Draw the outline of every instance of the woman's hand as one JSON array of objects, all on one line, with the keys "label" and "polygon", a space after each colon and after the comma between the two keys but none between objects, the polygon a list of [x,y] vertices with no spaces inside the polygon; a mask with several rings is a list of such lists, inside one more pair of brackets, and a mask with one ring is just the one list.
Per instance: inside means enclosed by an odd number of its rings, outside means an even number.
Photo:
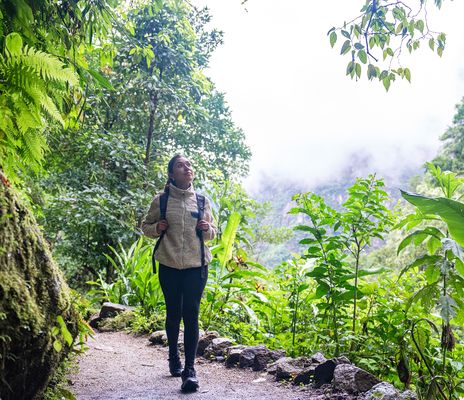
[{"label": "woman's hand", "polygon": [[162,232],[167,230],[169,226],[168,221],[165,219],[159,221],[156,226],[156,230],[158,234],[161,234]]},{"label": "woman's hand", "polygon": [[210,228],[210,223],[205,220],[201,220],[197,222],[196,228],[197,230],[206,231]]}]

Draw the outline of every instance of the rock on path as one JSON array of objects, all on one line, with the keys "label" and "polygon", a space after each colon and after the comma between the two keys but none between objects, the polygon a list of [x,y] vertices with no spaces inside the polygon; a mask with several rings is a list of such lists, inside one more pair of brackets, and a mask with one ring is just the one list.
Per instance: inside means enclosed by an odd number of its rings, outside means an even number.
[{"label": "rock on path", "polygon": [[146,337],[139,337],[121,332],[95,333],[94,338],[90,338],[87,343],[89,349],[79,357],[79,372],[69,376],[70,389],[76,396],[78,400],[153,400],[157,399],[208,400],[248,400],[252,399],[263,400],[303,400],[319,398],[291,387],[287,387],[272,381],[273,377],[269,376],[265,373],[254,372],[249,369],[226,369],[223,364],[207,361],[198,357],[196,368],[201,388],[197,393],[183,394],[180,390],[181,379],[170,376],[167,365],[167,349],[150,345]]}]

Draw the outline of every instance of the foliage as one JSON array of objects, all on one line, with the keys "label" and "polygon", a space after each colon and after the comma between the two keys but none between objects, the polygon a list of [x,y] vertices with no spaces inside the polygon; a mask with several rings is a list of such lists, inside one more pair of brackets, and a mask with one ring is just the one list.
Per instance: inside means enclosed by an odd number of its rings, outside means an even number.
[{"label": "foliage", "polygon": [[161,311],[157,312],[151,312],[148,316],[139,306],[134,311],[130,326],[131,331],[142,334],[148,334],[160,330],[164,329],[165,323],[165,319],[164,315]]},{"label": "foliage", "polygon": [[[358,286],[358,279],[360,275],[360,263],[361,255],[372,242],[375,239],[383,240],[385,234],[393,224],[393,218],[389,209],[385,205],[389,195],[382,189],[384,185],[383,181],[375,178],[375,175],[371,175],[366,179],[357,179],[354,185],[348,189],[349,198],[343,203],[343,207],[347,210],[341,214],[341,221],[340,226],[344,230],[341,234],[342,242],[345,247],[349,252],[354,260],[354,298],[352,322],[352,329],[354,335],[356,332]],[[363,275],[377,273],[380,271],[372,271],[363,270]]]},{"label": "foliage", "polygon": [[[346,74],[353,78],[360,79],[365,65],[368,80],[376,78],[381,82],[387,91],[393,81],[397,78],[411,80],[411,72],[409,68],[401,66],[400,57],[402,52],[405,48],[411,53],[417,50],[423,42],[427,42],[431,50],[442,56],[446,42],[446,34],[432,31],[429,27],[429,22],[427,18],[427,1],[415,2],[391,2],[387,0],[367,0],[361,10],[360,15],[341,27],[330,29],[328,33],[330,44],[333,48],[340,35],[343,41],[340,52],[341,55],[349,55],[350,59],[346,69]],[[440,8],[443,0],[435,0],[435,5]]]},{"label": "foliage", "polygon": [[[449,391],[453,397],[454,387],[460,383],[456,376],[453,363],[447,359],[447,353],[454,349],[456,342],[452,324],[462,325],[464,313],[464,304],[462,300],[464,289],[464,262],[462,245],[464,238],[462,228],[464,221],[464,203],[451,199],[462,189],[463,181],[452,172],[443,172],[432,164],[428,164],[428,170],[442,191],[444,197],[433,198],[417,194],[402,192],[403,197],[417,208],[417,212],[406,217],[398,226],[411,230],[416,229],[402,240],[398,248],[398,253],[409,245],[419,245],[426,241],[427,252],[403,269],[402,273],[412,269],[420,269],[425,277],[424,285],[418,289],[408,301],[406,311],[407,313],[413,303],[419,302],[427,313],[438,309],[441,321],[441,357],[436,350],[424,345],[423,341],[417,339],[415,329],[421,321],[427,323],[421,324],[420,329],[432,328],[424,333],[428,336],[439,332],[434,322],[424,318],[415,320],[411,328],[411,338],[420,356],[419,362],[424,364],[429,375],[425,380],[422,376],[420,388],[424,392],[431,392],[442,398],[448,398],[445,392]],[[451,387],[446,387],[438,376],[445,376]],[[438,226],[430,225],[430,221],[438,221]]]},{"label": "foliage", "polygon": [[88,293],[96,300],[111,302],[128,305],[138,305],[148,316],[153,310],[157,310],[162,305],[162,295],[157,276],[152,273],[151,257],[152,251],[152,244],[143,244],[143,238],[140,238],[137,242],[133,243],[127,252],[121,245],[119,251],[111,248],[114,254],[114,258],[105,254],[116,272],[116,279],[110,283],[106,283],[100,275],[99,281],[89,281],[88,283],[96,287],[96,288]]},{"label": "foliage", "polygon": [[380,269],[372,270],[361,269],[361,254],[367,247],[371,245],[374,238],[383,239],[383,235],[393,223],[391,213],[386,207],[387,194],[381,189],[384,185],[382,180],[377,180],[373,174],[366,179],[358,179],[352,187],[348,189],[349,198],[343,203],[344,211],[337,211],[327,206],[322,198],[314,194],[298,195],[294,197],[299,207],[291,209],[291,213],[303,213],[309,217],[310,225],[300,225],[295,229],[307,232],[309,237],[302,239],[299,243],[309,245],[303,256],[314,261],[314,268],[307,275],[313,278],[317,283],[315,298],[325,298],[328,303],[318,303],[319,310],[331,318],[331,327],[333,332],[335,344],[335,355],[340,353],[340,336],[339,331],[348,305],[348,301],[353,300],[352,322],[352,351],[356,332],[357,310],[358,299],[364,295],[358,286],[360,277],[379,273]]},{"label": "foliage", "polygon": [[[112,43],[115,53],[111,60],[105,60],[105,86],[88,86],[79,124],[56,134],[50,142],[51,153],[45,164],[46,171],[39,184],[29,183],[30,195],[39,205],[46,231],[68,276],[76,286],[101,274],[107,282],[113,280],[113,267],[102,255],[111,246],[115,248],[121,243],[126,248],[136,239],[141,222],[151,198],[164,186],[166,179],[165,165],[174,152],[183,152],[192,159],[199,183],[245,174],[250,153],[244,142],[244,133],[234,125],[223,95],[217,92],[201,70],[206,66],[211,53],[220,42],[220,35],[215,31],[208,31],[205,27],[210,18],[207,11],[196,9],[182,2],[166,2],[153,5],[133,6],[125,13],[115,15],[119,25],[128,25],[132,33],[116,32]],[[91,53],[87,60],[88,68],[95,70],[102,61],[97,54]]]},{"label": "foliage", "polygon": [[461,176],[464,172],[464,164],[463,160],[464,148],[464,100],[460,100],[462,101],[456,105],[456,113],[453,118],[453,123],[439,139],[443,142],[443,146],[439,153],[432,162],[435,165],[445,171],[453,171]]},{"label": "foliage", "polygon": [[46,165],[50,173],[42,179],[42,187],[31,192],[37,203],[42,202],[43,221],[49,239],[54,244],[54,252],[74,286],[79,287],[87,280],[94,279],[101,273],[107,281],[111,278],[114,272],[111,263],[102,254],[109,251],[109,246],[118,247],[120,243],[128,246],[136,237],[136,226],[152,196],[142,186],[144,171],[141,150],[121,134],[106,134],[102,132],[93,132],[89,129],[76,137],[72,135],[60,135],[59,147],[53,143],[53,148],[59,150],[60,158],[49,159]]},{"label": "foliage", "polygon": [[15,177],[18,166],[24,167],[28,166],[37,172],[43,157],[43,153],[47,147],[44,132],[45,128],[52,122],[64,123],[59,108],[59,99],[65,97],[68,90],[67,86],[76,87],[78,83],[77,75],[56,57],[23,44],[21,36],[15,32],[11,32],[4,40],[5,46],[4,51],[0,53],[0,72],[1,112],[3,117],[0,121],[0,152],[1,166],[10,177]]},{"label": "foliage", "polygon": [[[46,141],[49,131],[54,129],[54,122],[67,126],[70,111],[75,110],[82,95],[79,90],[82,83],[88,81],[83,71],[87,71],[82,53],[90,49],[94,41],[105,38],[111,23],[111,7],[115,4],[115,0],[105,0],[90,4],[83,1],[57,3],[49,0],[38,2],[28,0],[20,1],[7,0],[0,4],[0,58],[1,96],[0,105],[4,117],[0,123],[0,167],[4,169],[12,179],[19,181],[18,175],[19,169],[31,168],[37,172],[43,159],[43,153],[47,148]],[[95,70],[93,76],[100,76]]]}]

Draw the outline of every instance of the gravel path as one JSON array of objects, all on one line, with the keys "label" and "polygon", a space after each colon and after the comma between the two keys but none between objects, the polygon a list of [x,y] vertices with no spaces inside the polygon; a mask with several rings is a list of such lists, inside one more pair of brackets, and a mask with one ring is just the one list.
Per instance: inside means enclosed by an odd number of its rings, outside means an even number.
[{"label": "gravel path", "polygon": [[69,377],[70,388],[75,394],[78,400],[138,400],[153,399],[232,400],[258,399],[275,400],[302,400],[322,398],[291,386],[287,387],[272,381],[273,377],[267,374],[234,368],[226,369],[222,364],[198,358],[196,368],[201,387],[197,393],[183,394],[180,390],[181,379],[170,377],[167,366],[167,349],[150,345],[147,337],[139,337],[121,332],[111,333],[96,333],[95,337],[87,342],[89,349],[79,359],[79,372]]}]

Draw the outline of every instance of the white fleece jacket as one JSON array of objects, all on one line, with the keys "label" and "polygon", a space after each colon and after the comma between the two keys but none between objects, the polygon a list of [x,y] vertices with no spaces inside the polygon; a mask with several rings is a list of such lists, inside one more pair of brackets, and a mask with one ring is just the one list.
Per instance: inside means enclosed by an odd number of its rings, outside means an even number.
[{"label": "white fleece jacket", "polygon": [[[200,240],[196,233],[197,216],[198,210],[195,192],[192,185],[186,190],[181,189],[171,184],[170,184],[166,215],[169,226],[154,257],[162,264],[178,269],[184,269],[197,267],[201,267],[201,245]],[[142,230],[145,235],[151,238],[156,238],[160,236],[156,230],[157,224],[160,219],[160,193],[154,197],[148,212],[142,224]],[[203,219],[207,221],[210,226],[208,230],[203,232],[204,242],[214,238],[216,233],[217,228],[214,224],[211,211],[211,206],[207,198],[205,198],[205,207]],[[207,264],[211,261],[212,257],[210,250],[205,245],[205,263]]]}]

